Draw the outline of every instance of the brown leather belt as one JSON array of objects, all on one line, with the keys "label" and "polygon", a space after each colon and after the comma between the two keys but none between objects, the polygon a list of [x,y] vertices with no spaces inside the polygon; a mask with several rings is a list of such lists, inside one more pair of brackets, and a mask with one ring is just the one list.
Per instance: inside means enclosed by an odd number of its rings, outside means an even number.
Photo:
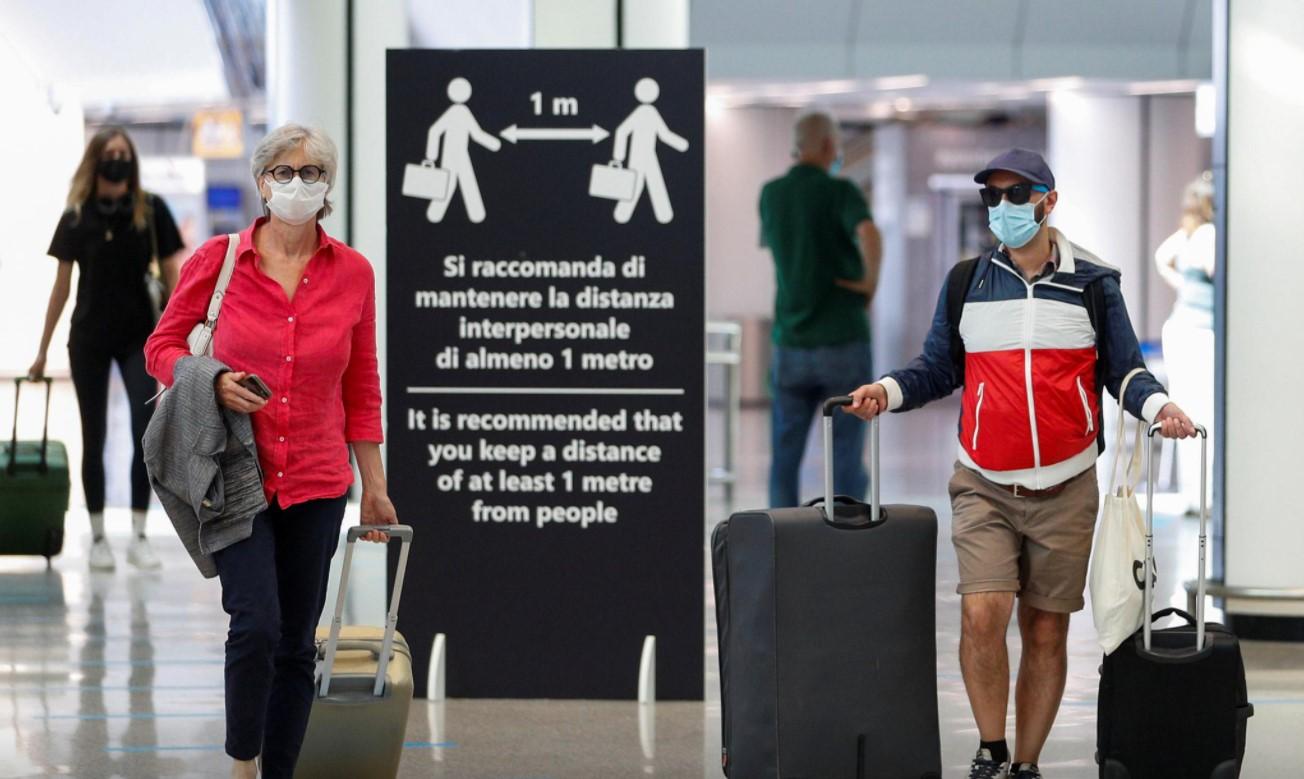
[{"label": "brown leather belt", "polygon": [[1017,484],[1008,485],[992,483],[998,488],[1010,493],[1017,498],[1039,498],[1052,497],[1063,492],[1068,483],[1062,483],[1045,489],[1037,490],[1028,489]]}]

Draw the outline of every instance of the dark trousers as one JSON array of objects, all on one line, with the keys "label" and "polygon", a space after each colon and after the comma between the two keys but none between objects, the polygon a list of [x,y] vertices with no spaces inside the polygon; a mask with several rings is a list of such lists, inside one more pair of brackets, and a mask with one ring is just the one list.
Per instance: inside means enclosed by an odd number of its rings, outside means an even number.
[{"label": "dark trousers", "polygon": [[274,504],[255,518],[251,537],[214,554],[221,584],[223,609],[230,615],[225,668],[226,718],[226,752],[237,760],[250,760],[261,754],[263,778],[292,777],[314,697],[315,644],[314,633],[323,607],[331,559],[337,547],[346,499],[313,500],[283,510]]},{"label": "dark trousers", "polygon": [[154,404],[147,401],[156,394],[156,381],[146,373],[143,347],[116,349],[73,344],[70,348],[70,369],[79,406],[83,438],[82,479],[88,510],[93,513],[103,512],[105,502],[105,475],[103,460],[106,435],[108,396],[111,365],[117,361],[129,399],[134,450],[131,473],[132,509],[145,510],[149,506],[151,491],[141,443],[154,409]]},{"label": "dark trousers", "polygon": [[[776,508],[800,505],[799,487],[801,466],[812,420],[819,414],[822,402],[829,397],[846,394],[872,379],[871,345],[862,342],[828,347],[798,348],[775,346],[772,354],[771,383],[773,395],[771,441],[772,456],[769,483],[769,505]],[[863,500],[870,484],[863,460],[866,425],[860,420],[839,410],[833,414],[833,473],[835,493]]]}]

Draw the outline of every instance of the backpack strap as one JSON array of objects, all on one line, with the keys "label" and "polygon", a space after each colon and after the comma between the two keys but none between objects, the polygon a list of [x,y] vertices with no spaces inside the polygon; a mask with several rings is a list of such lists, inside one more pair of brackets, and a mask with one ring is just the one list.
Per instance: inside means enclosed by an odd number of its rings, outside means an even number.
[{"label": "backpack strap", "polygon": [[[1095,384],[1099,400],[1098,407],[1103,408],[1103,400],[1105,396],[1109,362],[1108,341],[1102,330],[1107,320],[1105,299],[1101,279],[1096,279],[1086,285],[1084,291],[1084,302],[1091,325],[1096,335],[1096,345],[1097,355],[1095,373]],[[1098,452],[1103,453],[1106,449],[1103,425],[1098,425]],[[1119,403],[1122,408],[1123,397],[1119,397]],[[1126,384],[1119,390],[1122,394]]]},{"label": "backpack strap", "polygon": [[965,350],[959,327],[962,316],[964,303],[981,258],[975,257],[958,262],[952,268],[947,277],[946,311],[950,332],[950,355],[956,387],[964,385]]}]

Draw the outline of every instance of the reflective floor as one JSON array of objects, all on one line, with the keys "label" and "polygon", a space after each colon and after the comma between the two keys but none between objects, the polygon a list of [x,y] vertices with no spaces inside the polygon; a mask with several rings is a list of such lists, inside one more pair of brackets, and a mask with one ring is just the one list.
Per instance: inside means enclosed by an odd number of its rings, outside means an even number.
[{"label": "reflective floor", "polygon": [[[111,539],[119,553],[119,570],[111,574],[90,574],[85,566],[88,536],[79,488],[75,488],[65,551],[49,572],[38,558],[0,558],[0,778],[45,776],[100,777],[221,777],[229,771],[223,752],[222,643],[226,627],[216,583],[199,578],[161,513],[155,513],[150,534],[166,566],[157,575],[134,572],[124,564],[128,521],[126,510],[109,511]],[[710,579],[704,582],[707,696],[705,703],[663,703],[644,707],[632,702],[482,701],[415,702],[411,711],[401,776],[512,779],[657,776],[715,778],[719,773],[720,717]],[[958,610],[947,506],[940,500],[950,468],[955,408],[944,405],[889,419],[883,430],[885,501],[932,504],[941,520],[938,552],[939,688],[945,777],[962,777],[977,739],[956,665]],[[1245,778],[1258,779],[1304,776],[1304,645],[1243,642],[1252,700],[1258,713],[1250,723]],[[1093,758],[1098,654],[1088,611],[1072,620],[1069,681],[1062,710],[1040,764],[1049,778],[1095,777]],[[763,506],[769,423],[764,412],[748,411],[742,427],[736,506]],[[1183,603],[1175,587],[1194,573],[1195,521],[1161,516],[1156,529],[1158,554],[1177,574],[1161,580],[1161,602]],[[350,590],[351,622],[376,618],[382,565],[378,547],[361,549],[360,574]],[[56,418],[72,418],[53,433],[69,442],[74,464],[79,460],[70,386],[56,392]],[[813,451],[803,474],[804,493],[818,492],[818,458]],[[704,535],[727,511],[718,487],[710,504]],[[9,418],[11,398],[0,398],[0,420]],[[1018,660],[1018,633],[1010,633],[1012,664]]]}]

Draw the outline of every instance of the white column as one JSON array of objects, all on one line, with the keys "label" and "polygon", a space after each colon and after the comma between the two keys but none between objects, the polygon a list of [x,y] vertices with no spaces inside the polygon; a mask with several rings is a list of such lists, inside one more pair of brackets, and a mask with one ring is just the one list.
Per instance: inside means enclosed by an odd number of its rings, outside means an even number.
[{"label": "white column", "polygon": [[621,44],[625,48],[686,48],[689,44],[689,24],[690,12],[688,0],[617,0],[623,3]]},{"label": "white column", "polygon": [[[270,0],[267,10],[267,91],[269,128],[292,122],[319,127],[335,141],[341,155],[332,193],[334,212],[322,223],[328,233],[352,245],[371,261],[376,276],[378,360],[384,398],[390,397],[386,383],[386,196],[385,49],[407,47],[409,40],[406,4],[401,0],[374,0],[350,3],[345,0]],[[350,613],[354,619],[373,624],[383,621],[385,576],[382,550],[376,550],[379,556],[372,567],[362,566],[351,582]]]},{"label": "white column", "polygon": [[593,48],[614,47],[617,42],[617,0],[534,0],[534,47],[539,48]]},{"label": "white column", "polygon": [[347,118],[347,0],[269,0],[266,13],[267,102],[269,129],[291,122],[315,126],[327,133],[340,148],[340,167],[331,196],[335,204],[334,213],[323,222],[325,229],[334,236],[348,240],[345,230],[350,204],[345,202],[346,172],[349,168],[346,144]]},{"label": "white column", "polygon": [[386,50],[390,48],[406,48],[409,44],[408,18],[403,0],[372,0],[366,3],[354,2],[351,28],[353,61],[351,157],[352,193],[352,226],[351,245],[372,261],[377,281],[377,340],[380,372],[384,397],[390,397],[387,385],[387,297],[386,276],[387,271],[386,134]]},{"label": "white column", "polygon": [[689,43],[689,0],[534,0],[534,47],[539,48],[595,48],[621,46],[625,48],[686,48]]},{"label": "white column", "polygon": [[[1225,443],[1225,582],[1232,587],[1304,588],[1304,517],[1298,492],[1304,410],[1297,397],[1304,382],[1304,336],[1300,313],[1304,268],[1297,255],[1298,220],[1290,216],[1304,172],[1304,103],[1297,83],[1304,68],[1304,5],[1294,0],[1258,0],[1252,3],[1228,2],[1227,119],[1226,127],[1225,254],[1219,258],[1225,272],[1224,347],[1225,414],[1219,427]],[[1304,603],[1282,604],[1271,608],[1248,601],[1228,601],[1229,614],[1278,612],[1304,617]]]},{"label": "white column", "polygon": [[1143,300],[1143,276],[1147,271],[1148,253],[1143,248],[1143,226],[1142,137],[1142,106],[1140,98],[1093,96],[1070,90],[1050,93],[1047,103],[1047,161],[1055,175],[1060,200],[1050,221],[1073,241],[1122,271],[1122,292],[1135,324],[1140,323]]}]

